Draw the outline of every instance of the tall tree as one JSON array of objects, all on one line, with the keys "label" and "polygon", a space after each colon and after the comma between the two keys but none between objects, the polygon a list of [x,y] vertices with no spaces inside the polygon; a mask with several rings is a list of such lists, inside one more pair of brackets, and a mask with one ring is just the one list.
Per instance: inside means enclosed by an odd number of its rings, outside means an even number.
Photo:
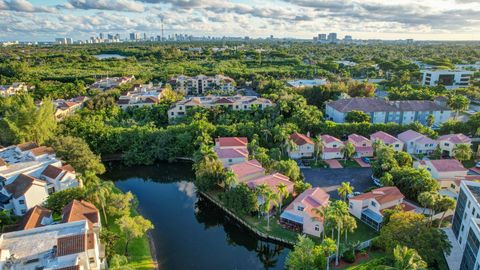
[{"label": "tall tree", "polygon": [[459,144],[455,146],[453,150],[453,154],[456,159],[462,162],[471,159],[473,155],[473,152],[470,146],[466,144]]},{"label": "tall tree", "polygon": [[275,187],[277,187],[279,199],[279,211],[282,211],[283,201],[289,196],[289,192],[286,185],[284,183],[280,183]]},{"label": "tall tree", "polygon": [[345,160],[349,160],[354,154],[355,153],[355,149],[354,145],[350,142],[346,142],[344,146],[341,148],[341,152],[343,155],[345,159]]},{"label": "tall tree", "polygon": [[394,265],[394,269],[403,270],[422,270],[427,269],[427,264],[417,252],[416,250],[403,246],[397,245],[393,251]]},{"label": "tall tree", "polygon": [[124,217],[117,219],[116,223],[124,234],[125,238],[125,250],[124,255],[128,256],[128,247],[131,241],[136,238],[142,237],[149,229],[154,229],[153,224],[149,220],[145,219],[141,216],[129,217],[131,216],[124,216]]},{"label": "tall tree", "polygon": [[460,95],[454,95],[450,97],[448,101],[448,104],[451,109],[455,111],[455,119],[459,118],[458,117],[459,112],[462,112],[467,110],[470,103],[470,101],[467,97]]},{"label": "tall tree", "polygon": [[355,123],[370,122],[371,118],[370,115],[369,115],[362,111],[358,111],[354,110],[349,112],[348,112],[346,116],[345,117],[345,121],[349,123]]},{"label": "tall tree", "polygon": [[431,128],[434,125],[435,121],[435,116],[433,114],[429,114],[426,119],[426,122],[427,126]]},{"label": "tall tree", "polygon": [[267,190],[262,194],[263,202],[262,206],[263,210],[267,215],[267,228],[270,229],[270,212],[272,207],[278,206],[279,195],[271,190],[272,189],[267,188]]},{"label": "tall tree", "polygon": [[340,196],[341,197],[342,197],[345,202],[346,200],[348,195],[353,193],[354,187],[353,188],[350,184],[350,182],[342,182],[340,187],[337,188],[337,191]]}]

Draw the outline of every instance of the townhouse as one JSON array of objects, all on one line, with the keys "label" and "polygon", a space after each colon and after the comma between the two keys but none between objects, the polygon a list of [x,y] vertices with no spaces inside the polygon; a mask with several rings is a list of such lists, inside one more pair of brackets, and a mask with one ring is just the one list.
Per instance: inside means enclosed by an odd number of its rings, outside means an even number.
[{"label": "townhouse", "polygon": [[398,152],[399,151],[403,151],[404,145],[404,143],[399,139],[387,133],[382,131],[378,131],[370,135],[370,139],[373,144],[376,140],[381,142],[385,145],[392,147],[394,151]]},{"label": "townhouse", "polygon": [[227,168],[234,173],[239,183],[245,183],[250,180],[261,177],[265,175],[265,170],[260,163],[256,160],[251,160],[232,165]]},{"label": "townhouse", "polygon": [[391,101],[379,98],[347,98],[326,103],[325,117],[328,119],[338,123],[344,123],[346,115],[352,111],[362,111],[370,115],[371,123],[387,123],[392,122],[400,124],[409,124],[417,121],[426,126],[428,116],[433,115],[435,119],[434,125],[438,126],[451,118],[453,112],[447,106],[443,98],[438,98],[433,101],[423,100],[413,100]]},{"label": "townhouse", "polygon": [[322,159],[326,160],[331,159],[343,158],[342,147],[343,149],[344,145],[342,141],[332,136],[328,135],[321,135],[320,137],[322,145],[323,145],[322,155]]},{"label": "townhouse", "polygon": [[13,182],[4,186],[0,191],[1,209],[12,211],[15,215],[20,216],[24,215],[30,209],[45,202],[48,197],[47,185],[46,182],[24,174],[20,174]]},{"label": "townhouse", "polygon": [[423,160],[414,162],[414,167],[419,168],[424,168],[432,174],[432,178],[437,179],[452,179],[465,178],[468,173],[468,169],[465,168],[461,162],[455,159],[443,159],[439,160]]},{"label": "townhouse", "polygon": [[100,240],[94,233],[90,231],[86,220],[43,226],[26,230],[5,233],[0,236],[0,267],[3,269],[22,269],[26,270],[49,269],[72,269],[97,270],[103,268],[104,264],[100,255]]},{"label": "townhouse", "polygon": [[185,95],[202,95],[208,93],[206,92],[217,90],[225,92],[230,92],[235,90],[235,81],[231,78],[227,76],[221,75],[216,75],[212,77],[203,75],[200,75],[193,77],[181,75],[180,76],[172,78],[169,81],[172,86],[174,86],[175,90],[184,94]]},{"label": "townhouse", "polygon": [[474,72],[473,71],[455,70],[430,69],[421,71],[422,75],[422,80],[421,84],[424,86],[443,86],[449,90],[460,88],[466,88],[470,85],[470,81],[473,76]]},{"label": "townhouse", "polygon": [[136,107],[151,106],[159,103],[164,94],[165,89],[160,84],[156,86],[151,83],[147,84],[137,84],[132,87],[127,93],[121,95],[117,103],[121,109],[125,109],[129,107]]},{"label": "townhouse", "polygon": [[273,103],[269,100],[264,98],[260,98],[255,96],[242,96],[238,95],[234,96],[218,96],[208,95],[210,96],[198,97],[194,97],[186,98],[180,101],[175,104],[168,110],[168,114],[169,120],[179,117],[182,117],[186,115],[188,110],[195,107],[202,107],[207,109],[217,107],[229,109],[236,111],[246,111],[250,110],[254,108],[263,109],[273,106]]},{"label": "townhouse", "polygon": [[248,143],[248,139],[245,137],[220,137],[215,139],[215,145],[214,150],[217,156],[224,166],[225,167],[239,163],[244,162],[248,160],[249,153],[247,147]]},{"label": "townhouse", "polygon": [[373,157],[374,152],[373,149],[372,142],[368,139],[363,136],[356,134],[352,134],[348,136],[348,142],[352,143],[355,148],[355,152],[354,156],[357,157]]},{"label": "townhouse", "polygon": [[330,195],[320,188],[317,187],[308,189],[295,198],[292,203],[289,204],[280,216],[280,223],[288,229],[319,237],[324,230],[324,218],[315,210],[324,207],[328,207]]},{"label": "townhouse", "polygon": [[27,230],[40,227],[49,225],[53,223],[53,220],[52,211],[46,208],[39,205],[37,205],[29,210],[24,216],[18,227],[18,230]]},{"label": "townhouse", "polygon": [[441,136],[437,139],[437,143],[440,148],[442,152],[442,156],[446,156],[453,157],[454,155],[454,149],[459,145],[464,144],[469,146],[469,148],[472,144],[472,140],[464,134],[459,133],[457,134],[450,134]]},{"label": "townhouse", "polygon": [[399,140],[401,140],[404,144],[405,149],[407,153],[412,154],[430,154],[436,149],[437,145],[436,141],[424,135],[412,130],[408,130],[397,135]]},{"label": "townhouse", "polygon": [[0,85],[0,97],[7,97],[23,93],[27,93],[29,89],[33,88],[29,86],[26,83],[22,82],[17,82],[10,85]]},{"label": "townhouse", "polygon": [[309,158],[313,157],[314,152],[315,144],[312,139],[305,135],[298,133],[294,133],[288,137],[290,138],[288,139],[292,140],[295,145],[295,147],[288,146],[287,150],[288,154],[291,159],[297,159],[305,157]]},{"label": "townhouse", "polygon": [[97,89],[103,91],[105,91],[122,85],[133,81],[135,78],[132,74],[131,76],[117,77],[109,77],[100,79],[95,82],[91,85],[88,87],[91,89]]},{"label": "townhouse", "polygon": [[376,230],[380,230],[383,219],[383,211],[386,209],[392,209],[399,205],[403,208],[404,211],[411,211],[415,209],[415,206],[409,203],[404,201],[404,196],[397,187],[391,186],[393,187],[382,187],[360,195],[349,198],[349,212],[354,216],[360,219],[368,225]]},{"label": "townhouse", "polygon": [[57,121],[63,120],[64,118],[73,114],[84,106],[85,102],[90,98],[83,96],[79,96],[74,98],[66,100],[62,99],[58,99],[53,101],[55,108],[55,114],[54,114]]}]

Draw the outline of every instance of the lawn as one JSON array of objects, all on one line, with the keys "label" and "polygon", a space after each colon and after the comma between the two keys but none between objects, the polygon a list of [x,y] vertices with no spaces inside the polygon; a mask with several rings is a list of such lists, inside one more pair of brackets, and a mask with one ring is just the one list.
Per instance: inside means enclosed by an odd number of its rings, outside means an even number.
[{"label": "lawn", "polygon": [[354,160],[339,160],[340,164],[345,168],[358,168],[361,166]]},{"label": "lawn", "polygon": [[476,163],[475,160],[466,160],[468,161],[464,161],[462,162],[465,168],[470,168],[475,167]]},{"label": "lawn", "polygon": [[313,161],[310,163],[310,167],[313,168],[329,168],[329,165],[323,161],[321,160],[316,160],[318,161]]}]

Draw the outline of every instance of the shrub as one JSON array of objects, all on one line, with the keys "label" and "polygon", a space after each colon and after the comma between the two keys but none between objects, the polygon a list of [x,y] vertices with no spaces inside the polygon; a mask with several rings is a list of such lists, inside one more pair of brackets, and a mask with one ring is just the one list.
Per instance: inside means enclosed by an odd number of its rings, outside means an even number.
[{"label": "shrub", "polygon": [[349,249],[345,251],[342,255],[343,260],[349,263],[351,263],[355,262],[355,253],[354,249]]}]

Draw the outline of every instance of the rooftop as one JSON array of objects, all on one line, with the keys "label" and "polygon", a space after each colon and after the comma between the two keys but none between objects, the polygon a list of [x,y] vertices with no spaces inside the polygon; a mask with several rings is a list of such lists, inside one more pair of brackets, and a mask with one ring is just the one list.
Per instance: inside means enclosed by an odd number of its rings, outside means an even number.
[{"label": "rooftop", "polygon": [[[270,100],[254,96],[242,96],[238,95],[234,96],[218,96],[208,95],[210,96],[196,97],[190,97],[178,102],[177,105],[201,105],[201,104],[205,105],[224,104],[229,103],[252,104],[260,104],[258,103],[267,104],[273,104]],[[220,99],[220,104],[219,102]]]},{"label": "rooftop", "polygon": [[436,140],[439,141],[448,141],[455,144],[468,144],[472,142],[472,140],[467,136],[461,133],[457,133],[459,134],[450,134],[441,136]]},{"label": "rooftop", "polygon": [[334,101],[328,102],[327,105],[333,108],[338,111],[343,112],[349,112],[353,110],[362,111],[367,113],[372,112],[385,112],[408,111],[428,111],[449,110],[449,108],[438,104],[433,101],[423,100],[412,100],[390,101],[384,99],[376,98],[359,98],[341,99]]},{"label": "rooftop", "polygon": [[24,174],[20,174],[13,182],[9,184],[4,186],[5,190],[15,198],[18,198],[22,196],[34,185],[43,187],[46,186],[46,182],[35,178]]},{"label": "rooftop", "polygon": [[62,212],[62,222],[71,222],[83,220],[87,220],[90,228],[94,225],[99,223],[100,218],[99,217],[99,212],[97,208],[91,203],[84,201],[74,200],[66,206],[65,206]]},{"label": "rooftop", "polygon": [[382,204],[401,199],[405,198],[404,197],[404,196],[397,187],[384,187],[375,189],[369,192],[352,197],[350,200],[360,200],[375,199],[380,204]]},{"label": "rooftop", "polygon": [[248,141],[249,140],[245,137],[220,137],[215,139],[216,146],[221,147],[247,147]]},{"label": "rooftop", "polygon": [[24,230],[32,229],[35,228],[43,226],[42,221],[44,218],[48,218],[52,216],[52,211],[46,208],[37,205],[29,210],[24,216],[22,221],[20,224],[19,229]]},{"label": "rooftop", "polygon": [[216,148],[215,151],[218,157],[218,158],[222,159],[229,158],[248,158],[248,156],[249,154],[247,149],[245,148]]},{"label": "rooftop", "polygon": [[320,218],[320,216],[313,210],[322,206],[327,206],[329,202],[330,195],[322,189],[318,187],[308,189],[299,195],[295,199],[286,209],[286,211],[292,211],[295,203],[300,203],[305,206],[304,211],[306,213],[313,218]]},{"label": "rooftop", "polygon": [[266,171],[265,170],[260,163],[256,160],[250,160],[248,161],[232,165],[229,167],[232,172],[236,175],[238,180],[240,180],[244,177],[251,175],[253,175],[259,173],[263,173]]},{"label": "rooftop", "polygon": [[290,181],[290,179],[286,176],[280,173],[276,173],[264,176],[252,180],[248,180],[247,185],[252,188],[262,184],[266,184],[269,187],[275,191],[277,190],[277,186],[281,183],[285,184],[287,186],[287,190],[291,193],[293,192],[294,183]]},{"label": "rooftop", "polygon": [[412,130],[408,130],[406,131],[401,133],[397,136],[401,141],[405,142],[417,139],[425,135],[422,134]]},{"label": "rooftop", "polygon": [[370,135],[370,139],[373,141],[378,140],[382,141],[387,144],[392,144],[399,141],[397,138],[387,133],[382,131],[378,131]]},{"label": "rooftop", "polygon": [[424,161],[432,164],[432,165],[437,171],[442,172],[456,172],[460,171],[464,172],[468,171],[463,165],[462,163],[455,159],[443,159],[439,160],[432,160]]},{"label": "rooftop", "polygon": [[307,144],[314,144],[314,143],[311,138],[310,138],[305,135],[298,133],[292,133],[294,134],[290,135],[290,139],[293,140],[294,143],[299,146]]}]

